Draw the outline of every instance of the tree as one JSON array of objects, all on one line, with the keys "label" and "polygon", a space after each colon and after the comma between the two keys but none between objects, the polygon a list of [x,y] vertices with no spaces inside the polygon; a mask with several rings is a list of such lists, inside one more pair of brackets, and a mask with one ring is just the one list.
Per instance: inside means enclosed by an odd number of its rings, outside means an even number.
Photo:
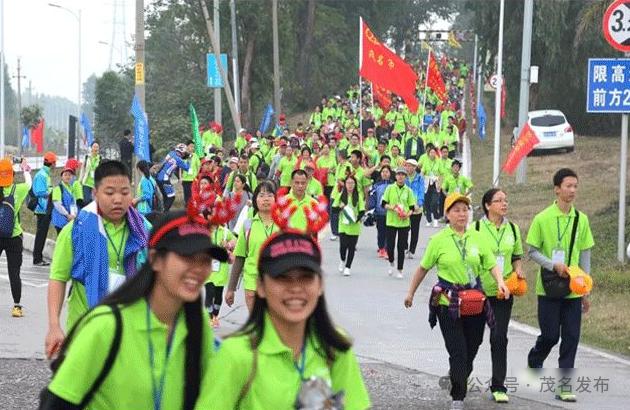
[{"label": "tree", "polygon": [[94,73],[84,82],[82,89],[82,98],[83,102],[82,107],[82,111],[89,117],[90,121],[94,121],[94,108],[96,100],[96,89],[97,77]]},{"label": "tree", "polygon": [[5,89],[5,122],[4,127],[5,131],[6,145],[12,145],[19,146],[20,142],[17,139],[17,132],[18,134],[17,126],[18,122],[17,103],[16,93],[12,88],[9,80],[11,77],[9,73],[8,67],[5,63],[4,69],[5,71],[4,75]]},{"label": "tree", "polygon": [[43,110],[41,106],[34,104],[35,105],[26,106],[22,108],[20,115],[21,123],[24,127],[29,128],[33,128],[38,125],[41,121],[43,117]]},{"label": "tree", "polygon": [[132,119],[129,113],[133,94],[133,85],[130,74],[119,74],[113,71],[106,71],[101,77],[96,80],[95,93],[95,104],[94,108],[95,120],[95,136],[103,145],[108,146],[116,144],[124,129],[132,127]]}]

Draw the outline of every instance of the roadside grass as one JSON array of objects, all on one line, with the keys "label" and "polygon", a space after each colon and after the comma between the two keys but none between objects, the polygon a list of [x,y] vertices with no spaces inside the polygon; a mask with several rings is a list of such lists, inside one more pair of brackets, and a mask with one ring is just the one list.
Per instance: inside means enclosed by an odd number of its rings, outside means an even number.
[{"label": "roadside grass", "polygon": [[[517,186],[514,177],[501,173],[500,186],[507,191],[509,198],[509,217],[520,226],[524,241],[534,215],[549,205],[554,199],[552,177],[557,168],[568,167],[573,169],[579,174],[579,188],[576,207],[588,215],[595,242],[592,254],[592,273],[594,280],[594,289],[591,297],[592,303],[590,312],[583,316],[581,342],[618,353],[630,355],[630,266],[617,263],[617,222],[620,140],[616,138],[576,136],[576,150],[572,153],[528,157],[527,183]],[[479,207],[482,194],[492,185],[493,137],[482,142],[472,137],[473,179],[475,186],[474,204]],[[538,266],[526,258],[524,262],[529,288],[527,295],[516,299],[513,310],[513,319],[537,327],[537,305],[535,291],[535,282]],[[501,165],[509,151],[509,132],[504,131],[501,146]]]}]

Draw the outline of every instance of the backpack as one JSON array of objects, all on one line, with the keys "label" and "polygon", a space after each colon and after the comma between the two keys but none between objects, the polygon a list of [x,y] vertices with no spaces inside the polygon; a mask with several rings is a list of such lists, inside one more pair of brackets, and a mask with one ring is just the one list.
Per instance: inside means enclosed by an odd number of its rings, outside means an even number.
[{"label": "backpack", "polygon": [[259,163],[255,172],[256,177],[261,180],[263,179],[267,179],[268,175],[269,175],[270,167],[264,160],[261,155],[256,155],[259,159]]},{"label": "backpack", "polygon": [[0,238],[11,238],[12,236],[15,225],[15,201],[14,194],[17,185],[13,184],[10,194],[6,197],[0,202]]},{"label": "backpack", "polygon": [[[48,410],[64,408],[65,409],[83,409],[90,403],[95,393],[99,388],[109,373],[113,365],[120,348],[122,333],[122,318],[118,305],[110,306],[116,322],[114,338],[104,364],[93,384],[88,390],[79,405],[72,405],[54,394],[46,387],[40,392],[40,399],[39,410]],[[79,323],[83,320],[84,316],[70,331],[57,358],[51,364],[51,369],[54,375],[65,359],[65,353],[76,331],[79,327]]]},{"label": "backpack", "polygon": [[37,207],[38,203],[38,199],[36,195],[34,193],[32,187],[31,187],[28,192],[27,208],[31,211],[34,212]]}]

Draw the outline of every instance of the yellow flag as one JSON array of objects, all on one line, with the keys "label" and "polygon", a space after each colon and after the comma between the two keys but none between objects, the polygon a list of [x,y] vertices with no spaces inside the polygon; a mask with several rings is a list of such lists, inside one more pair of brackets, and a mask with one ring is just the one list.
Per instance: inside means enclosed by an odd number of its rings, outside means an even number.
[{"label": "yellow flag", "polygon": [[460,43],[457,40],[453,31],[450,31],[448,35],[448,44],[452,47],[456,48],[460,48],[462,47]]}]

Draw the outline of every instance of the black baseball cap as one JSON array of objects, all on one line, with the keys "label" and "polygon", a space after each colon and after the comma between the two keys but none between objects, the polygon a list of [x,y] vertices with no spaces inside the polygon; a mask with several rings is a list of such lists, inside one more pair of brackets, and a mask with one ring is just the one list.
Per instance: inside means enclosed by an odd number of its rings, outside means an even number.
[{"label": "black baseball cap", "polygon": [[322,259],[321,249],[313,237],[298,231],[286,231],[273,234],[263,245],[258,262],[258,270],[260,275],[266,274],[272,277],[276,277],[281,275],[292,269],[301,268],[311,271],[318,274],[322,273],[321,263]]},{"label": "black baseball cap", "polygon": [[149,248],[151,249],[172,251],[182,256],[190,256],[199,253],[207,253],[214,259],[224,262],[228,260],[228,253],[224,248],[212,243],[210,229],[207,224],[203,222],[201,217],[195,218],[190,218],[186,212],[182,211],[166,212],[153,228],[149,243]]}]

